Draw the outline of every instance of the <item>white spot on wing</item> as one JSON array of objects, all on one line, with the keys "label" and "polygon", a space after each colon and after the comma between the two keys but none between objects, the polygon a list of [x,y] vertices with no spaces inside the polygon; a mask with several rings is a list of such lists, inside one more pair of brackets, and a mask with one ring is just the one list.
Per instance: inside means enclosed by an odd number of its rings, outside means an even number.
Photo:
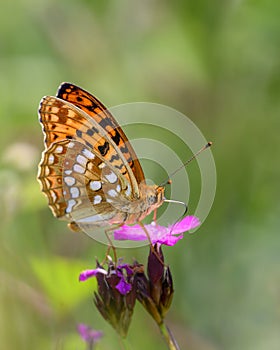
[{"label": "white spot on wing", "polygon": [[109,196],[113,197],[117,197],[118,194],[117,194],[116,190],[112,189],[111,189],[107,192]]},{"label": "white spot on wing", "polygon": [[51,164],[55,163],[54,162],[54,155],[52,154],[50,154],[48,159],[48,163]]},{"label": "white spot on wing", "polygon": [[72,187],[71,186],[70,191],[72,198],[78,198],[80,194],[79,189],[76,187]]},{"label": "white spot on wing", "polygon": [[47,176],[50,174],[50,170],[48,166],[45,167],[44,175]]},{"label": "white spot on wing", "polygon": [[98,169],[103,169],[106,165],[103,161],[102,163],[100,163],[98,167],[100,168]]},{"label": "white spot on wing", "polygon": [[77,164],[75,164],[73,168],[75,172],[82,174],[85,172],[85,169],[81,166]]},{"label": "white spot on wing", "polygon": [[131,195],[131,187],[129,183],[127,184],[127,188],[125,192],[126,195],[129,196]]},{"label": "white spot on wing", "polygon": [[95,157],[95,155],[87,149],[83,149],[82,152],[87,159],[94,159]]},{"label": "white spot on wing", "polygon": [[73,148],[75,145],[75,143],[71,141],[70,143],[69,141],[68,148]]},{"label": "white spot on wing", "polygon": [[119,192],[121,191],[121,186],[118,184],[116,187],[116,191]]},{"label": "white spot on wing", "polygon": [[53,200],[54,203],[57,199],[57,196],[54,191],[50,191],[51,196]]},{"label": "white spot on wing", "polygon": [[116,182],[118,178],[116,174],[114,172],[110,172],[112,173],[105,175],[106,179],[112,184]]},{"label": "white spot on wing", "polygon": [[65,170],[65,172],[63,172],[67,175],[70,175],[72,172],[72,170]]},{"label": "white spot on wing", "polygon": [[56,147],[55,152],[56,153],[62,153],[63,151],[63,147],[60,145]]},{"label": "white spot on wing", "polygon": [[93,191],[97,191],[97,190],[101,189],[102,186],[100,181],[90,181],[90,187]]},{"label": "white spot on wing", "polygon": [[103,198],[99,195],[97,195],[94,197],[93,204],[97,204],[101,203],[102,199]]},{"label": "white spot on wing", "polygon": [[76,181],[74,177],[68,176],[64,178],[64,182],[65,182],[67,186],[72,186],[74,185]]},{"label": "white spot on wing", "polygon": [[83,156],[82,155],[78,155],[76,159],[78,163],[85,167],[87,163],[87,159]]},{"label": "white spot on wing", "polygon": [[76,203],[77,202],[73,199],[72,199],[68,201],[68,205],[66,209],[66,213],[70,213],[72,211],[73,207]]}]

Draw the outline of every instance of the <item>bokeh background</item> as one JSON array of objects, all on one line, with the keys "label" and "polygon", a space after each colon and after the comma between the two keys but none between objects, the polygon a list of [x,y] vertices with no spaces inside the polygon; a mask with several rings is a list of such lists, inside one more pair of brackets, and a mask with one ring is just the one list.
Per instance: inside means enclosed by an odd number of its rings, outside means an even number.
[{"label": "bokeh background", "polygon": [[[154,102],[170,106],[187,115],[215,145],[213,149],[218,174],[216,198],[210,214],[202,227],[193,235],[189,235],[175,247],[165,249],[166,260],[171,264],[175,286],[175,296],[167,321],[182,349],[197,350],[279,350],[280,286],[279,184],[280,40],[280,2],[272,0],[182,1],[75,0],[51,1],[16,0],[2,2],[0,14],[0,222],[1,235],[0,256],[0,336],[2,349],[84,349],[85,345],[76,333],[76,325],[82,321],[106,333],[97,349],[121,349],[118,337],[97,312],[92,303],[93,281],[83,284],[76,282],[80,270],[93,266],[95,257],[103,258],[105,247],[84,235],[70,232],[64,223],[53,218],[36,180],[37,166],[43,146],[43,137],[37,117],[38,103],[43,95],[54,94],[61,81],[74,82],[95,94],[108,106],[137,101]],[[141,307],[137,305],[127,340],[131,349],[165,348],[157,328]],[[148,248],[121,251],[120,255],[145,262]],[[197,172],[195,163],[187,169],[195,184]]]}]

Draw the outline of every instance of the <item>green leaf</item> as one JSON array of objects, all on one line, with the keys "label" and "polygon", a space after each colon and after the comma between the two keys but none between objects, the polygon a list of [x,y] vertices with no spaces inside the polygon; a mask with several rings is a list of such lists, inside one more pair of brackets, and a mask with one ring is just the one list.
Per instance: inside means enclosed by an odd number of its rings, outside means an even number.
[{"label": "green leaf", "polygon": [[49,259],[43,259],[35,257],[30,260],[31,266],[34,273],[41,284],[46,296],[55,309],[59,314],[63,314],[76,307],[84,298],[88,297],[90,298],[97,286],[95,277],[86,282],[78,282],[79,273],[89,267],[85,263],[77,260],[58,257],[53,257]]}]

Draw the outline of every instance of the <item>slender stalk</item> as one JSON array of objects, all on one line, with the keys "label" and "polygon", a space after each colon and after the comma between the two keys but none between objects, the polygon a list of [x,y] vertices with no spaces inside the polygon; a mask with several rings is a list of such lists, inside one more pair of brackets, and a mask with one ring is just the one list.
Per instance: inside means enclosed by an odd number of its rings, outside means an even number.
[{"label": "slender stalk", "polygon": [[169,350],[180,350],[180,349],[172,333],[169,328],[168,328],[164,322],[162,322],[159,326],[161,333],[166,342],[168,346]]},{"label": "slender stalk", "polygon": [[106,256],[104,260],[106,260],[106,259],[109,254],[111,249],[113,250],[114,260],[115,263],[117,263],[117,257],[116,248],[115,248],[111,239],[108,232],[110,230],[105,230],[105,234],[109,242],[109,244],[106,252]]},{"label": "slender stalk", "polygon": [[87,350],[93,350],[94,348],[94,342],[95,341],[91,340],[87,343],[88,347],[87,345]]},{"label": "slender stalk", "polygon": [[119,336],[119,340],[120,344],[122,350],[130,350],[132,349],[127,339],[122,338],[124,337]]}]

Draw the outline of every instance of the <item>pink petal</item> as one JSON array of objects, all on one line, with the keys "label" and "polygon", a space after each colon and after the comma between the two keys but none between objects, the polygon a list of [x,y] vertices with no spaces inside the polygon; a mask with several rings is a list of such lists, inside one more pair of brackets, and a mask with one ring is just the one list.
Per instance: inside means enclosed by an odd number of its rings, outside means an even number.
[{"label": "pink petal", "polygon": [[103,336],[103,332],[95,330],[84,324],[79,324],[77,327],[77,329],[80,335],[83,340],[90,343],[93,342],[95,343],[96,342]]},{"label": "pink petal", "polygon": [[200,222],[198,218],[194,216],[187,216],[184,218],[179,222],[174,224],[173,226],[169,227],[171,230],[172,234],[176,234],[183,233],[200,225]]},{"label": "pink petal", "polygon": [[119,294],[125,295],[130,292],[132,288],[131,284],[127,283],[124,279],[125,278],[121,278],[119,282],[116,286],[115,288],[121,293]]},{"label": "pink petal", "polygon": [[117,240],[130,240],[139,241],[147,239],[147,237],[143,229],[140,225],[136,225],[132,226],[123,225],[123,226],[114,232],[114,238]]},{"label": "pink petal", "polygon": [[[178,222],[173,225],[166,227],[158,225],[154,223],[145,225],[145,227],[149,234],[151,240],[153,244],[158,243],[168,245],[173,245],[177,243],[177,241],[184,237],[181,235],[177,237],[175,235],[181,234],[200,225],[200,222],[198,218],[194,216],[187,216]],[[147,240],[146,233],[140,225],[129,226],[125,225],[120,228],[114,232],[114,238],[117,240],[131,240],[138,241]]]},{"label": "pink petal", "polygon": [[157,243],[162,244],[169,246],[173,246],[174,245],[180,240],[183,238],[183,234],[178,235],[180,236],[175,236],[171,235],[164,237],[163,238],[158,240]]},{"label": "pink petal", "polygon": [[81,272],[79,276],[79,281],[85,281],[89,278],[97,275],[98,273],[107,274],[107,271],[101,268],[98,268],[94,269],[88,269]]}]

